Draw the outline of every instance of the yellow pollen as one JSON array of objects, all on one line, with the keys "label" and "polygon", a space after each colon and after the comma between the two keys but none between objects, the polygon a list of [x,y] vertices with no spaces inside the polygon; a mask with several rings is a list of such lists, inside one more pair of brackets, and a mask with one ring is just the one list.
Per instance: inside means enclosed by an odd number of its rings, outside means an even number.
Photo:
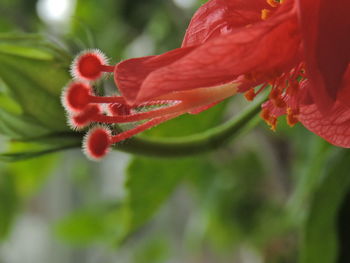
[{"label": "yellow pollen", "polygon": [[253,101],[256,96],[256,94],[253,88],[251,89],[248,90],[248,91],[244,93],[245,98],[249,101]]},{"label": "yellow pollen", "polygon": [[272,7],[278,7],[279,4],[280,3],[274,0],[267,0],[267,3]]},{"label": "yellow pollen", "polygon": [[270,117],[270,111],[268,109],[264,108],[264,110],[263,108],[260,114],[260,116],[263,120],[267,121]]},{"label": "yellow pollen", "polygon": [[271,12],[270,10],[266,9],[262,9],[261,12],[261,18],[262,20],[266,20],[269,16]]},{"label": "yellow pollen", "polygon": [[287,111],[287,124],[291,127],[292,127],[299,122],[298,115],[299,114],[295,111],[294,111],[290,108],[288,108]]},{"label": "yellow pollen", "polygon": [[276,131],[277,123],[278,121],[276,117],[272,115],[271,115],[269,110],[265,108],[261,111],[260,116],[270,127],[270,128],[272,131]]}]

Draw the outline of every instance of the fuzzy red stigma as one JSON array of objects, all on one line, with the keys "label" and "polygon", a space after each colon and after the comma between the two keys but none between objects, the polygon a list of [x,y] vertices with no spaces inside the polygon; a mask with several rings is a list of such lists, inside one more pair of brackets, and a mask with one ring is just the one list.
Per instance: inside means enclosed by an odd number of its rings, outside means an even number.
[{"label": "fuzzy red stigma", "polygon": [[113,72],[114,68],[115,67],[106,65],[107,64],[107,60],[104,54],[98,50],[93,50],[89,51],[86,51],[78,55],[74,60],[71,67],[71,73],[74,78],[89,81],[94,81],[102,77],[103,72]]},{"label": "fuzzy red stigma", "polygon": [[77,114],[73,115],[70,116],[68,120],[69,122],[70,127],[74,129],[82,129],[89,125],[96,117],[102,114],[102,112],[99,105],[93,104],[88,106],[83,111]]},{"label": "fuzzy red stigma", "polygon": [[80,82],[74,82],[70,83],[62,94],[62,103],[68,111],[82,111],[90,102],[90,97],[92,94],[91,88],[88,84]]},{"label": "fuzzy red stigma", "polygon": [[96,104],[115,104],[121,107],[129,108],[125,105],[125,101],[122,97],[118,96],[102,97],[93,95],[93,90],[91,86],[87,83],[83,82],[71,82],[65,89],[62,94],[61,100],[63,105],[68,112],[80,113],[86,109],[89,105]]},{"label": "fuzzy red stigma", "polygon": [[87,134],[84,140],[83,146],[85,154],[91,159],[94,160],[98,160],[102,158],[108,154],[111,143],[111,138],[112,138],[110,130],[107,128],[99,126],[92,128]]}]

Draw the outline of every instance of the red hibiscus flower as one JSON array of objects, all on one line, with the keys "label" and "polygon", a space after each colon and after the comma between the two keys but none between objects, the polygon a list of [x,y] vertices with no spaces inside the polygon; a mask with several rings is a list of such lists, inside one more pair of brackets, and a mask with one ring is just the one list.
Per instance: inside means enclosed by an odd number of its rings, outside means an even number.
[{"label": "red hibiscus flower", "polygon": [[[309,129],[334,144],[345,147],[350,147],[350,112],[347,107],[350,103],[350,69],[349,65],[350,55],[350,2],[346,0],[287,0],[278,2],[274,0],[211,0],[196,12],[188,28],[181,48],[159,55],[126,60],[114,66],[107,66],[105,57],[97,52],[89,51],[79,55],[73,64],[72,71],[77,80],[68,85],[62,100],[70,113],[70,121],[75,128],[81,128],[93,122],[109,124],[148,120],[133,128],[115,135],[105,127],[96,127],[87,134],[85,145],[89,156],[99,159],[107,153],[109,145],[113,144],[160,123],[185,113],[198,113],[237,93],[245,93],[247,100],[252,100],[261,91],[268,88],[270,92],[269,100],[262,105],[262,118],[275,130],[279,115],[287,114],[287,121],[291,126],[300,121]],[[116,84],[122,96],[108,97],[98,97],[94,95],[90,86],[80,80],[92,81],[100,77],[103,72],[113,72]],[[104,113],[101,104],[108,104],[109,113]],[[139,111],[150,106],[148,111]]]}]

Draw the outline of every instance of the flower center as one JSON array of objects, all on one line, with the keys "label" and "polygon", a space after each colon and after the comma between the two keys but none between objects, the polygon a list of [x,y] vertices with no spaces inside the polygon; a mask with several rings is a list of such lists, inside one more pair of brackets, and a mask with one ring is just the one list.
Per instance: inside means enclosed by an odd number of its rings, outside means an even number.
[{"label": "flower center", "polygon": [[[262,111],[261,116],[270,127],[272,130],[276,130],[277,122],[277,118],[282,115],[287,115],[287,122],[289,126],[294,126],[298,121],[299,110],[300,84],[305,78],[304,64],[301,64],[289,71],[289,72],[276,75],[279,72],[274,72],[268,77],[269,81],[260,86],[257,92],[254,88],[249,89],[245,94],[246,99],[250,101],[254,99],[256,95],[269,86],[271,87],[268,101],[262,105]],[[249,80],[253,76],[258,79],[260,74],[252,74],[244,77]]]}]

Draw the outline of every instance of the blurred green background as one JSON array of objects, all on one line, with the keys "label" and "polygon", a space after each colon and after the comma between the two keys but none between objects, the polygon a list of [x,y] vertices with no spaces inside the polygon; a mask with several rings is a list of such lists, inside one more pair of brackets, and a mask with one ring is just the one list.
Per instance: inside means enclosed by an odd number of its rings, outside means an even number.
[{"label": "blurred green background", "polygon": [[[4,153],[0,158],[0,263],[74,263],[78,262],[97,263],[292,263],[349,263],[350,181],[350,152],[331,146],[299,125],[291,129],[281,119],[277,131],[273,132],[257,117],[252,119],[243,130],[217,150],[189,157],[159,158],[140,156],[114,151],[100,163],[88,161],[79,148],[56,152],[79,144],[81,134],[76,135],[69,130],[59,99],[61,89],[69,79],[68,68],[73,55],[86,48],[98,48],[104,51],[112,64],[127,58],[161,53],[180,46],[184,33],[193,13],[205,1],[191,0],[0,0],[0,151]],[[159,138],[178,137],[202,133],[238,115],[248,104],[238,96],[198,115],[180,117],[144,133],[145,137]],[[112,82],[109,78],[99,85],[113,90]]]}]

